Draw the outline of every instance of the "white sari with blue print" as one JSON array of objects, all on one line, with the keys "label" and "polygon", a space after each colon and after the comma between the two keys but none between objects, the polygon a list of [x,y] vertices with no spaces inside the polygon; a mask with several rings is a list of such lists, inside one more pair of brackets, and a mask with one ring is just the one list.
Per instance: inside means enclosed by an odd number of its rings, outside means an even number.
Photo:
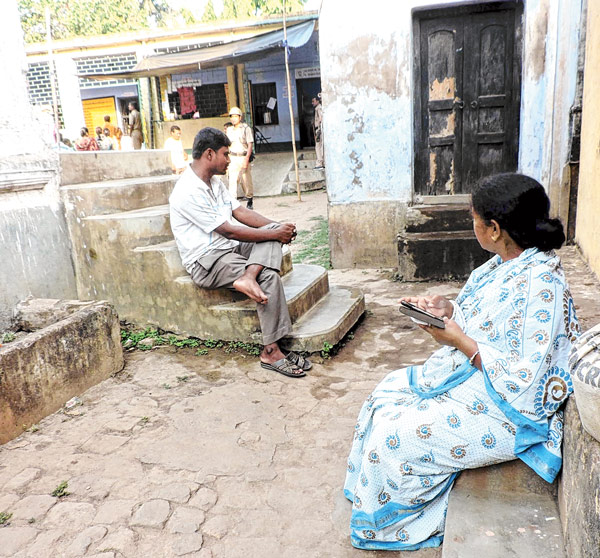
[{"label": "white sari with blue print", "polygon": [[474,271],[457,298],[453,317],[469,337],[477,340],[484,371],[472,367],[460,351],[444,345],[422,365],[393,371],[379,384],[364,404],[357,421],[344,490],[346,497],[352,501],[351,538],[353,546],[365,549],[411,550],[439,545],[443,539],[445,517],[450,489],[460,471],[519,458],[550,483],[554,480],[561,466],[562,412],[558,410],[573,389],[567,367],[569,350],[579,331],[573,304],[559,259],[553,252],[543,252],[531,247],[516,258],[503,263],[497,255]]}]

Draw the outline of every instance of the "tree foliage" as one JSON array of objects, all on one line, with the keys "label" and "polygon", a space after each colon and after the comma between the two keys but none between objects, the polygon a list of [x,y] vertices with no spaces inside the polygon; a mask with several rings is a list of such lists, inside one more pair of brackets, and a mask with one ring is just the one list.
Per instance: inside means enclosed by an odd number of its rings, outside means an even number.
[{"label": "tree foliage", "polygon": [[[246,19],[258,16],[282,15],[283,11],[283,0],[223,0],[223,10],[219,16],[215,15],[214,19],[225,20]],[[286,0],[286,13],[295,13],[303,11],[306,0]],[[214,9],[212,4],[212,0],[209,0],[202,21],[212,21],[204,18],[209,7],[214,15]]]},{"label": "tree foliage", "polygon": [[[89,36],[140,30],[157,27],[169,27],[196,22],[190,10],[185,8],[174,10],[170,7],[167,0],[17,0],[26,43],[42,42],[46,40],[45,8],[49,6],[51,18],[53,39],[66,39],[74,37]],[[218,16],[214,9],[213,0],[208,0],[201,21],[206,22],[221,20],[250,19],[258,16],[281,15],[283,8],[283,0],[223,0],[223,11]],[[306,0],[286,0],[286,12],[291,13],[303,11]]]},{"label": "tree foliage", "polygon": [[46,41],[45,8],[49,7],[51,18],[53,39],[64,39],[80,36],[87,36],[132,31],[155,27],[163,27],[171,24],[176,17],[183,15],[172,10],[165,0],[17,0],[26,43]]}]

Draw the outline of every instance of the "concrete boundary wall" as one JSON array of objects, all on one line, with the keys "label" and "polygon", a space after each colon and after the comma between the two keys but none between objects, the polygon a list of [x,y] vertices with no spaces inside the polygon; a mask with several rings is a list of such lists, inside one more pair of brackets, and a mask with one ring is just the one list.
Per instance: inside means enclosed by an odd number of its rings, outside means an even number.
[{"label": "concrete boundary wall", "polygon": [[112,306],[105,302],[98,302],[78,311],[62,320],[0,347],[0,444],[7,442],[43,418],[59,409],[65,402],[122,369],[124,365],[118,317]]}]

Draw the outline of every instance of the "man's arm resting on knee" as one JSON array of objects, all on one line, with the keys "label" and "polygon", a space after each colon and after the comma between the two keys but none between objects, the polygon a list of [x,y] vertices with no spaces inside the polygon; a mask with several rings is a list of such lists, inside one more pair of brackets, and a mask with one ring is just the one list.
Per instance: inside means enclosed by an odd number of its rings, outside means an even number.
[{"label": "man's arm resting on knee", "polygon": [[[284,244],[289,244],[295,235],[295,225],[288,223],[282,223],[276,228],[255,228],[251,226],[238,225],[234,225],[226,221],[214,230],[226,238],[246,242],[255,242],[278,241]],[[266,224],[270,223],[270,220]]]},{"label": "man's arm resting on knee", "polygon": [[246,208],[241,206],[233,211],[233,215],[236,220],[243,224],[249,226],[247,227],[259,228],[274,222],[255,211]]}]

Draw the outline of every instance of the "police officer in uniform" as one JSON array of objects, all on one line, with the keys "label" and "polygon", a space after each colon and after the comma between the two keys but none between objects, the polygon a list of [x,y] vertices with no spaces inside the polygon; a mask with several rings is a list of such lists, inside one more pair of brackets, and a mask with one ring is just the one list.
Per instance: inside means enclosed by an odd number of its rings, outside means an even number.
[{"label": "police officer in uniform", "polygon": [[247,209],[253,209],[253,186],[250,163],[250,158],[253,152],[254,139],[252,130],[248,124],[242,122],[242,113],[239,107],[231,107],[229,114],[232,125],[227,128],[227,135],[231,142],[229,153],[231,162],[228,169],[229,177],[229,191],[232,198],[237,200],[238,194],[238,183],[242,185],[243,193],[247,200]]}]

